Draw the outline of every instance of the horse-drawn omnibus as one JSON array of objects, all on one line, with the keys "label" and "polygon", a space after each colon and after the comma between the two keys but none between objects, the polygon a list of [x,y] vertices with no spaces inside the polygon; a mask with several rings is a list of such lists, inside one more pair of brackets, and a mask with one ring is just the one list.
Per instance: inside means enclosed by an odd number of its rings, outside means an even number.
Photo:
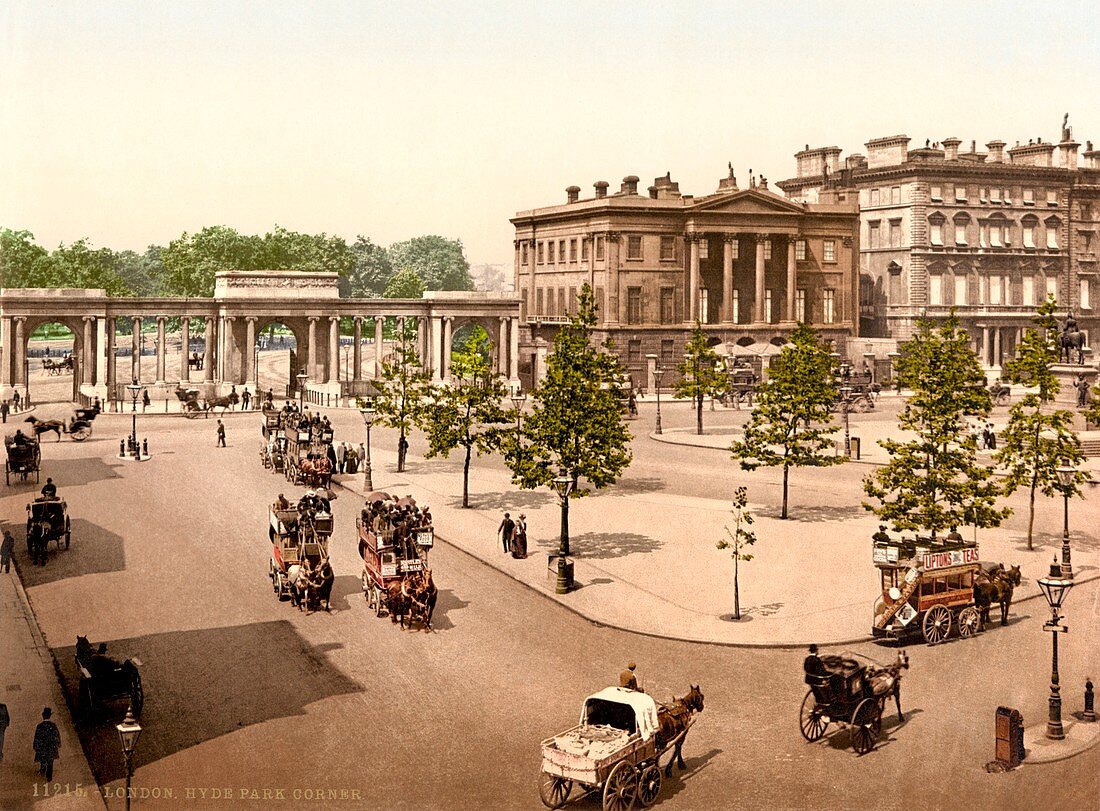
[{"label": "horse-drawn omnibus", "polygon": [[333,516],[329,513],[303,513],[295,509],[280,510],[269,508],[269,538],[272,548],[269,564],[269,574],[275,594],[280,600],[291,593],[287,575],[291,566],[299,565],[308,560],[312,567],[316,568],[322,560],[328,558],[329,542],[334,526]]},{"label": "horse-drawn omnibus", "polygon": [[377,533],[359,517],[356,521],[359,543],[359,551],[364,563],[362,574],[362,586],[368,607],[379,617],[389,610],[388,602],[391,588],[402,584],[408,574],[424,572],[426,551],[422,555],[419,550],[430,548],[432,535],[430,529],[424,536],[428,545],[424,548],[418,541],[414,541],[416,553],[410,555],[406,547],[395,547],[392,543],[392,531]]}]

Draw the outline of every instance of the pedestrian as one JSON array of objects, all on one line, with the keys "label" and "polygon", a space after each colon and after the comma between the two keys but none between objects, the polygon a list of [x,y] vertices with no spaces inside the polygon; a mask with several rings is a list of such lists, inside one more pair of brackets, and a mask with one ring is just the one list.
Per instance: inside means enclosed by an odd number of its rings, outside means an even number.
[{"label": "pedestrian", "polygon": [[501,537],[503,550],[506,553],[511,552],[515,523],[510,517],[509,513],[505,512],[504,517],[498,529],[498,533]]},{"label": "pedestrian", "polygon": [[148,389],[144,389],[142,395],[143,413],[145,412],[151,403],[150,395],[149,394]]},{"label": "pedestrian", "polygon": [[525,514],[520,514],[514,528],[513,534],[512,555],[514,559],[525,559],[527,556],[527,543],[526,520]]},{"label": "pedestrian", "polygon": [[987,448],[992,451],[997,450],[996,434],[992,423],[987,423]]},{"label": "pedestrian", "polygon": [[0,403],[0,416],[2,416],[2,421],[6,423],[11,409],[8,400],[4,399],[2,403]]},{"label": "pedestrian", "polygon": [[0,540],[0,567],[6,572],[10,572],[11,563],[14,553],[14,538],[10,532],[6,528],[3,532],[2,542]]},{"label": "pedestrian", "polygon": [[[358,463],[360,468],[365,464],[366,456],[364,443],[359,443],[358,448]],[[352,472],[358,472],[359,468],[355,468],[357,470]]]},{"label": "pedestrian", "polygon": [[51,708],[45,707],[42,713],[43,720],[36,727],[33,741],[34,759],[39,765],[39,773],[45,776],[47,782],[52,781],[53,775],[53,762],[58,756],[60,745],[60,735],[56,724],[50,720],[52,713]]},{"label": "pedestrian", "polygon": [[335,460],[334,471],[341,473],[345,472],[344,468],[346,452],[346,442],[335,443],[333,450]]},{"label": "pedestrian", "polygon": [[216,447],[226,447],[225,430],[224,425],[220,419],[217,419],[217,442]]},{"label": "pedestrian", "polygon": [[3,761],[3,754],[6,730],[10,723],[10,717],[8,709],[5,703],[0,702],[0,761]]},{"label": "pedestrian", "polygon": [[231,391],[227,398],[229,402],[231,410],[235,410],[236,405],[240,402],[240,397],[236,390],[235,385],[231,385]]},{"label": "pedestrian", "polygon": [[19,391],[15,390],[13,394],[14,411],[18,412],[21,408],[21,396]]},{"label": "pedestrian", "polygon": [[241,396],[242,404],[242,410],[249,410],[252,397],[251,393],[249,391],[246,386]]}]

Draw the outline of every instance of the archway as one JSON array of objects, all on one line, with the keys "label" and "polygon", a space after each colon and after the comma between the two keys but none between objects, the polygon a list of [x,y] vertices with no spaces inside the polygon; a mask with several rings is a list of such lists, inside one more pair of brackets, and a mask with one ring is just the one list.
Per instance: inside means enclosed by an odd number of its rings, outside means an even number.
[{"label": "archway", "polygon": [[47,318],[27,321],[23,351],[24,363],[23,378],[26,383],[22,396],[34,404],[57,403],[71,403],[77,399],[83,371],[83,343],[79,319]]},{"label": "archway", "polygon": [[249,349],[253,355],[251,362],[256,371],[257,390],[261,397],[270,390],[275,400],[296,397],[298,384],[296,376],[306,363],[305,353],[306,346],[299,326],[280,319],[258,321],[255,336],[255,345]]},{"label": "archway", "polygon": [[495,354],[494,350],[495,344],[490,334],[484,326],[474,321],[466,321],[458,326],[452,334],[451,345],[452,353],[447,365],[448,369],[452,368],[455,357],[468,351],[475,346],[483,360],[493,366]]}]

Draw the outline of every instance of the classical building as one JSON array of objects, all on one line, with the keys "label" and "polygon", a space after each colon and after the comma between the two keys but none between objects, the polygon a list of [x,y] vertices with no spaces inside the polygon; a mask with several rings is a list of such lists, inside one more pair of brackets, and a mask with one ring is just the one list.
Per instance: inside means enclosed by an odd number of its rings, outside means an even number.
[{"label": "classical building", "polygon": [[1006,149],[1004,141],[989,141],[980,153],[972,140],[967,152],[957,137],[909,149],[910,139],[903,135],[872,139],[865,144],[867,155],[851,154],[842,160],[840,147],[806,148],[796,154],[797,176],[778,184],[791,200],[809,203],[842,190],[859,195],[861,235],[859,295],[861,335],[902,340],[912,335],[918,317],[944,317],[954,307],[987,368],[998,368],[1014,351],[1038,304],[1053,294],[1062,313],[1073,310],[1088,338],[1100,325],[1092,299],[1097,295],[1097,240],[1100,233],[1100,155],[1089,142],[1081,163],[1071,129],[1065,125],[1058,144],[1038,139]]},{"label": "classical building", "polygon": [[592,198],[580,200],[580,188],[569,186],[565,204],[519,212],[511,221],[515,228],[515,286],[521,300],[520,377],[527,384],[541,376],[547,348],[560,324],[575,311],[579,289],[586,281],[593,289],[598,309],[598,337],[611,337],[636,385],[650,385],[651,353],[667,366],[680,362],[692,323],[701,321],[714,344],[723,344],[729,353],[761,356],[775,353],[797,321],[811,323],[842,352],[857,329],[858,212],[853,195],[843,190],[819,194],[813,204],[790,200],[770,190],[764,177],[740,190],[731,168],[714,193],[698,197],[682,194],[670,174],[656,179],[646,193],[639,193],[637,176],[627,176],[617,193],[608,193],[608,182],[598,181]]}]

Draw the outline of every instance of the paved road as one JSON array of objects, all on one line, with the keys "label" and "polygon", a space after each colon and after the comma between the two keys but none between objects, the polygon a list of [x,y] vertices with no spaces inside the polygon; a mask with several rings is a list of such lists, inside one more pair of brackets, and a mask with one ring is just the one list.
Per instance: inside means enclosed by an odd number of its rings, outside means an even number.
[{"label": "paved road", "polygon": [[[1026,606],[1012,625],[967,642],[914,650],[902,697],[911,718],[899,728],[887,719],[888,740],[867,758],[854,757],[843,734],[811,746],[797,732],[797,710],[803,694],[800,653],[732,650],[639,637],[597,628],[443,544],[432,553],[441,592],[435,634],[404,632],[367,614],[358,587],[352,504],[346,497],[336,502],[334,613],[305,615],[274,599],[267,577],[266,504],[285,484],[259,467],[257,418],[232,419],[228,450],[215,450],[213,422],[149,418],[143,425],[156,458],[140,465],[118,463],[111,455],[124,420],[103,416],[90,442],[44,445],[44,469],[58,482],[74,516],[74,546],[43,569],[25,569],[29,594],[70,690],[73,684],[72,647],[77,632],[108,642],[115,655],[139,655],[148,695],[135,784],[175,792],[176,801],[146,801],[143,807],[228,807],[224,801],[186,796],[186,789],[310,789],[359,791],[362,801],[311,802],[314,807],[537,808],[538,740],[572,724],[583,696],[613,681],[627,659],[636,659],[645,685],[661,699],[699,683],[708,707],[685,745],[689,769],[664,787],[665,808],[954,808],[1095,807],[1100,748],[1073,760],[1000,776],[985,775],[980,766],[992,757],[992,718],[998,703],[1020,706],[1029,722],[1042,715],[1049,638],[1038,630],[1037,608]],[[104,723],[86,733],[85,743],[100,781],[116,786],[122,774],[114,730]],[[1070,626],[1096,629],[1097,588],[1087,585],[1071,596]],[[1063,673],[1070,696],[1083,671],[1085,632],[1067,640]],[[26,492],[8,489],[0,502],[7,517],[18,518]],[[389,453],[377,452],[376,485],[394,481]],[[358,438],[357,418],[349,413],[337,419],[342,435]],[[890,652],[866,647],[878,659]]]}]

